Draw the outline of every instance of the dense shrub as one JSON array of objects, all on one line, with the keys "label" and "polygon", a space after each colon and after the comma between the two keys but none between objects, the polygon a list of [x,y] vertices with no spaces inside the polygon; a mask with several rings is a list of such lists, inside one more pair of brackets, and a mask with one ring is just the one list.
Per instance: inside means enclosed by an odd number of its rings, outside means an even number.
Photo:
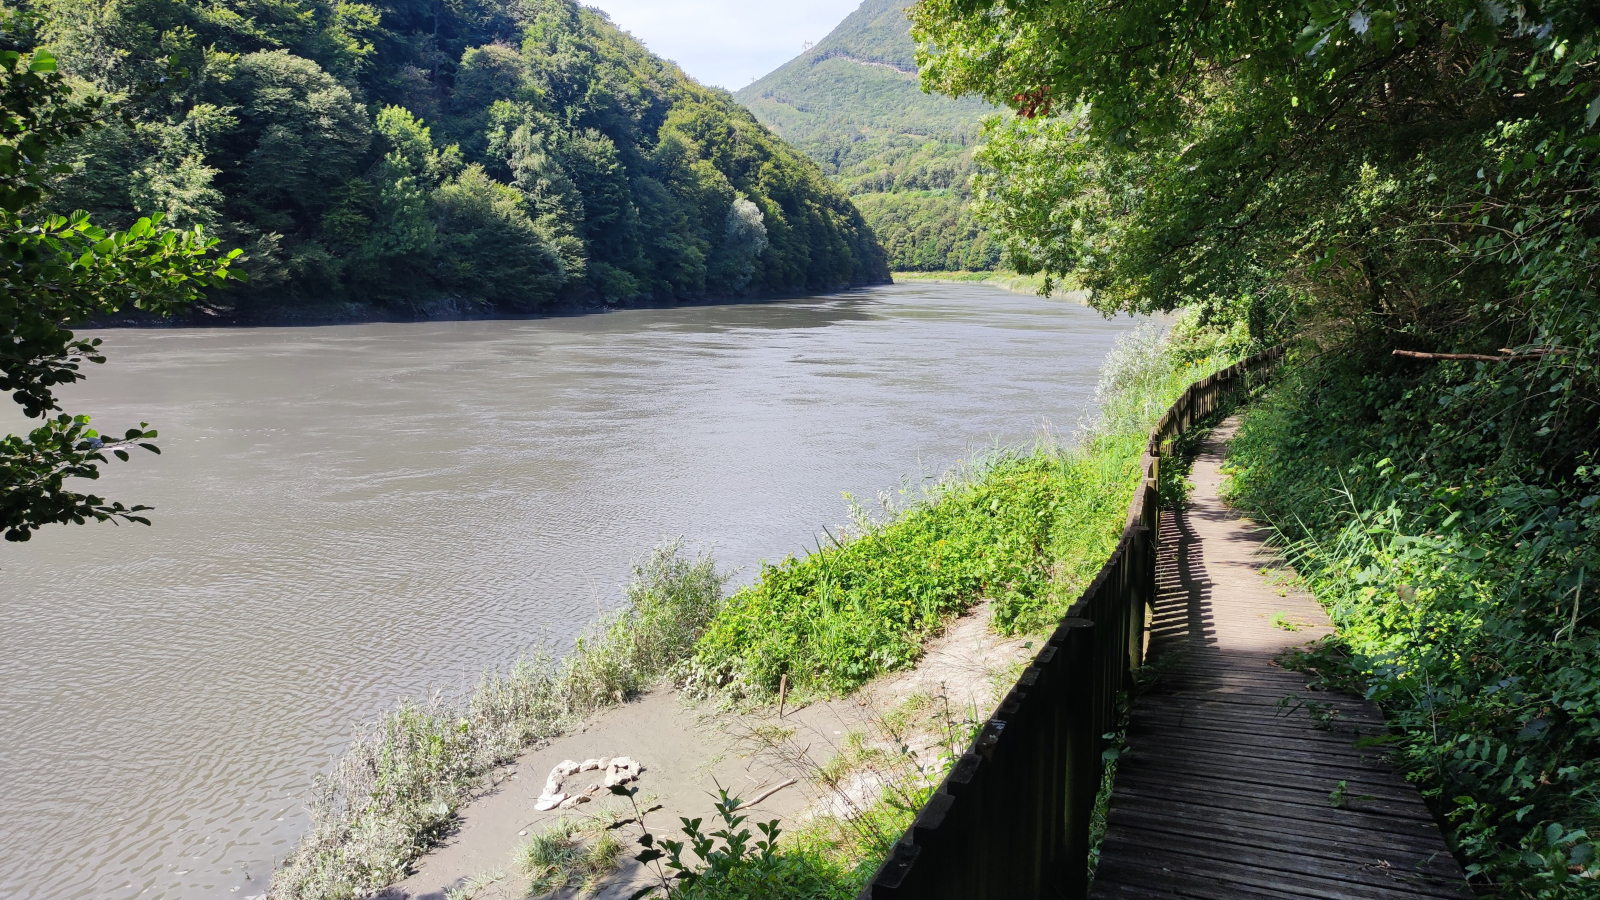
[{"label": "dense shrub", "polygon": [[1341,356],[1304,364],[1247,417],[1230,455],[1233,499],[1277,525],[1298,573],[1329,609],[1340,633],[1299,661],[1334,684],[1364,693],[1382,705],[1396,732],[1386,740],[1405,769],[1455,827],[1452,838],[1478,881],[1495,886],[1501,896],[1542,899],[1595,897],[1600,871],[1595,835],[1600,835],[1600,651],[1593,583],[1600,556],[1600,469],[1587,462],[1557,476],[1526,456],[1506,456],[1492,434],[1480,434],[1477,421],[1431,399],[1473,379],[1473,363],[1433,367],[1424,374],[1376,370]]}]

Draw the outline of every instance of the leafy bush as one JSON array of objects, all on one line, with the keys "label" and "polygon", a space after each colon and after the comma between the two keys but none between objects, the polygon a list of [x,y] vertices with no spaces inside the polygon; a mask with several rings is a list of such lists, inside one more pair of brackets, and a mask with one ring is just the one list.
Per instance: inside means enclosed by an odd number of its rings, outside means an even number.
[{"label": "leafy bush", "polygon": [[1445,381],[1470,384],[1470,372],[1435,372],[1420,387],[1410,378],[1379,374],[1342,356],[1303,365],[1248,414],[1230,455],[1233,500],[1268,518],[1279,529],[1298,573],[1329,609],[1340,633],[1297,662],[1332,683],[1364,693],[1382,705],[1396,733],[1388,740],[1398,761],[1453,824],[1452,838],[1477,881],[1494,884],[1502,896],[1546,900],[1595,896],[1600,857],[1600,637],[1595,630],[1592,570],[1600,563],[1600,469],[1586,463],[1557,478],[1527,457],[1505,456],[1495,442],[1479,440],[1472,419],[1430,401]]},{"label": "leafy bush", "polygon": [[1000,454],[934,490],[931,496],[888,522],[868,527],[848,540],[806,556],[763,567],[758,583],[737,592],[698,644],[696,663],[722,683],[737,674],[744,690],[762,697],[775,692],[784,673],[793,687],[831,693],[846,691],[881,673],[911,667],[925,640],[939,632],[947,618],[961,613],[987,595],[995,600],[995,626],[1010,632],[1037,626],[1097,569],[1116,541],[1136,476],[1136,457],[1126,441],[1102,454],[1061,453],[1043,449],[1030,454]]},{"label": "leafy bush", "polygon": [[633,858],[651,869],[660,880],[659,886],[645,888],[632,895],[634,900],[655,895],[663,900],[740,900],[757,897],[779,900],[845,900],[856,895],[861,879],[841,869],[836,863],[814,852],[779,851],[778,839],[782,831],[776,819],[756,825],[761,837],[755,838],[743,824],[748,817],[740,813],[744,802],[719,787],[719,799],[713,804],[722,828],[706,834],[701,819],[680,818],[685,841],[656,837],[645,823],[647,811],[638,809],[636,788],[612,787],[612,793],[628,797],[634,806],[642,851]]}]

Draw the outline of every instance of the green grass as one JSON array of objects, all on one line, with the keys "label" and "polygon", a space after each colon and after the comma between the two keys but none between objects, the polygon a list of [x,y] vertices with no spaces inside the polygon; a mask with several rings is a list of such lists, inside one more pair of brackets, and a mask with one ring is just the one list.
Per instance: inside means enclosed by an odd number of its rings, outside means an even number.
[{"label": "green grass", "polygon": [[[896,283],[930,282],[941,283],[985,283],[1017,293],[1043,295],[1045,280],[1043,275],[1023,275],[1009,270],[979,271],[958,270],[954,271],[896,271],[891,274]],[[1076,290],[1074,286],[1059,283],[1052,285],[1050,296],[1061,297],[1067,296]]]},{"label": "green grass", "polygon": [[914,666],[925,641],[939,632],[946,621],[986,597],[994,599],[994,624],[1007,633],[1037,629],[1066,606],[1116,544],[1137,473],[1137,440],[1103,440],[1097,452],[1037,450],[1029,453],[997,454],[958,474],[900,514],[815,553],[764,567],[756,584],[736,592],[699,641],[695,661],[700,677],[762,699],[774,694],[784,674],[797,695],[843,693],[880,674]]},{"label": "green grass", "polygon": [[616,870],[625,848],[613,830],[598,822],[587,830],[568,820],[563,819],[531,837],[516,851],[515,860],[517,867],[527,881],[527,893],[537,896],[568,888],[577,890],[581,894],[592,894],[604,878]]}]

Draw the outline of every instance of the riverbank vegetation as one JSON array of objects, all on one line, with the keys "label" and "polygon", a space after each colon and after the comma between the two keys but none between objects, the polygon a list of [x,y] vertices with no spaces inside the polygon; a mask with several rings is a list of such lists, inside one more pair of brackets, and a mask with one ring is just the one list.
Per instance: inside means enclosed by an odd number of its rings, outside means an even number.
[{"label": "riverbank vegetation", "polygon": [[947,620],[986,598],[993,602],[993,626],[1003,634],[1043,631],[1064,612],[1104,561],[1120,537],[1149,429],[1183,387],[1234,360],[1208,336],[1203,351],[1191,316],[1170,349],[1158,347],[1152,325],[1137,333],[1108,360],[1101,397],[1103,419],[1075,446],[1042,445],[1029,452],[1000,452],[968,463],[908,505],[877,522],[859,513],[853,530],[804,557],[764,566],[755,583],[735,593],[698,642],[690,686],[764,699],[774,697],[785,677],[793,691],[834,695],[851,690],[875,676],[913,666],[925,641]]},{"label": "riverbank vegetation", "polygon": [[[1047,633],[1109,555],[1122,532],[1150,429],[1187,385],[1240,359],[1251,343],[1245,329],[1204,327],[1197,315],[1184,315],[1168,333],[1151,323],[1123,337],[1105,365],[1097,394],[1100,410],[1079,444],[1043,445],[1028,453],[999,454],[929,490],[928,496],[878,523],[858,518],[855,532],[802,558],[764,567],[757,582],[733,595],[699,641],[692,674],[734,698],[770,698],[784,676],[799,694],[834,695],[850,691],[872,678],[914,665],[923,642],[945,621],[983,599],[992,603],[991,626],[1005,634]],[[872,767],[879,789],[842,819],[812,820],[767,859],[717,872],[680,894],[686,898],[850,899],[858,894],[989,712],[981,709],[960,721],[923,696],[881,716],[876,739],[851,742],[818,781],[842,786],[855,766]],[[940,735],[920,756],[910,753],[908,734],[919,731]]]},{"label": "riverbank vegetation", "polygon": [[1594,668],[1597,616],[1585,598],[1600,544],[1593,524],[1595,450],[1600,444],[1600,299],[1595,290],[1600,241],[1600,19],[1593,5],[1562,0],[1506,6],[1459,0],[1186,6],[1133,1],[1109,17],[1095,4],[922,0],[914,9],[925,85],[951,94],[984,96],[1019,113],[989,128],[979,205],[1018,269],[1079,280],[1101,310],[1199,308],[1210,321],[1239,323],[1260,343],[1291,342],[1288,375],[1245,421],[1236,456],[1236,501],[1274,521],[1305,577],[1342,626],[1341,636],[1303,663],[1380,701],[1396,731],[1387,743],[1449,824],[1452,842],[1482,892],[1507,898],[1592,898],[1600,871],[1600,681]]},{"label": "riverbank vegetation", "polygon": [[332,772],[317,779],[311,804],[312,829],[275,872],[268,894],[278,900],[342,900],[365,895],[393,883],[409,871],[412,861],[449,831],[457,810],[480,789],[490,771],[535,742],[557,735],[595,711],[621,703],[658,679],[687,654],[709,617],[719,610],[724,581],[709,557],[687,556],[680,544],[667,543],[635,568],[623,608],[595,625],[578,639],[571,652],[558,659],[548,649],[521,659],[507,671],[488,672],[464,699],[436,696],[426,701],[407,701],[379,722],[361,730]]},{"label": "riverbank vegetation", "polygon": [[[1025,275],[1011,271],[1001,270],[902,271],[891,273],[895,283],[983,283],[1017,293],[1039,295],[1044,291],[1044,276],[1039,274]],[[1053,283],[1050,295],[1059,297],[1068,292],[1058,283]]]},{"label": "riverbank vegetation", "polygon": [[209,311],[246,318],[263,311],[354,300],[402,314],[434,309],[530,311],[559,302],[602,303],[826,288],[887,280],[882,254],[855,208],[809,161],[766,131],[725,92],[700,86],[593,11],[568,0],[420,4],[239,1],[215,8],[172,0],[122,5],[94,0],[41,0],[24,4],[40,21],[30,40],[54,53],[76,96],[120,112],[76,136],[60,158],[72,171],[56,174],[51,211],[85,210],[116,228],[155,213],[244,249],[250,284],[207,294]]}]

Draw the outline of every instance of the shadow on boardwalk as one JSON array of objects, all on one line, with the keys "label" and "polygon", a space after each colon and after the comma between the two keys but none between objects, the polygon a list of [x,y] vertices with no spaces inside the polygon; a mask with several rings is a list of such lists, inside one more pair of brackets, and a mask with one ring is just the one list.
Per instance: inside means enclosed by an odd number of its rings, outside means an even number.
[{"label": "shadow on boardwalk", "polygon": [[1317,717],[1302,707],[1288,714],[1279,702],[1290,695],[1309,696],[1303,679],[1271,662],[1282,650],[1328,633],[1330,623],[1312,597],[1272,587],[1260,573],[1272,561],[1262,531],[1225,508],[1218,496],[1223,446],[1234,430],[1232,419],[1205,441],[1191,477],[1195,484],[1188,510],[1162,513],[1162,546],[1150,649],[1160,678],[1137,699],[1129,727],[1129,749],[1119,764],[1093,898],[1315,898],[1337,900],[1473,896],[1419,793],[1385,763],[1378,749],[1357,746],[1358,738],[1384,734],[1382,714],[1369,702],[1343,695],[1315,694]]}]

